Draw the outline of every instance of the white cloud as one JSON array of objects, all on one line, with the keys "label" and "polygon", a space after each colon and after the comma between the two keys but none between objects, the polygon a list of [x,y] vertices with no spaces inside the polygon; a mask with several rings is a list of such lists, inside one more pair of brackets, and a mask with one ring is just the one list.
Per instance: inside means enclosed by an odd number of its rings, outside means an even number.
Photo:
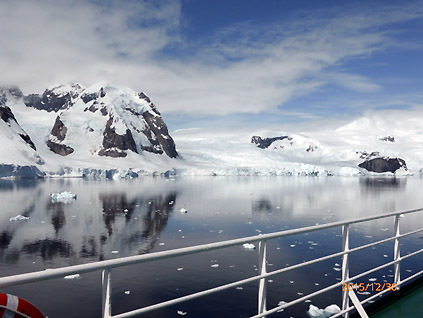
[{"label": "white cloud", "polygon": [[[305,15],[302,19],[264,26],[242,23],[217,31],[214,36],[199,43],[194,43],[180,35],[181,5],[176,1],[147,2],[141,1],[85,1],[43,0],[0,1],[0,85],[17,84],[27,93],[39,91],[55,83],[78,82],[87,85],[103,80],[125,85],[137,90],[143,90],[152,98],[162,112],[192,112],[204,114],[257,113],[274,109],[295,97],[311,92],[328,83],[335,83],[352,90],[365,93],[383,89],[380,85],[362,75],[336,71],[337,67],[352,58],[367,56],[393,43],[387,31],[379,31],[381,26],[422,17],[421,8],[408,6],[379,8],[373,11],[360,12],[356,10],[347,13],[336,10]],[[162,49],[176,47],[185,53],[182,59],[163,54]]]}]

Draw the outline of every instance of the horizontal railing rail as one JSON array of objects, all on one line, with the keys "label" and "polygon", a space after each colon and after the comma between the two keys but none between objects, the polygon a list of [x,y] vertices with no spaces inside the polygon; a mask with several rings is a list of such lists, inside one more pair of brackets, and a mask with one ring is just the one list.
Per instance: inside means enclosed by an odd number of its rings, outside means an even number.
[{"label": "horizontal railing rail", "polygon": [[[382,214],[342,221],[265,234],[218,242],[135,256],[124,257],[116,259],[65,267],[9,276],[0,278],[0,288],[59,278],[69,275],[78,274],[102,270],[103,317],[116,318],[131,317],[225,290],[259,280],[258,313],[252,318],[264,317],[333,289],[394,264],[395,272],[394,282],[399,286],[422,275],[422,271],[403,280],[400,279],[400,261],[422,253],[422,249],[401,257],[399,250],[399,240],[403,238],[423,231],[423,227],[401,235],[399,230],[400,218],[406,214],[422,212],[423,208],[419,209]],[[226,248],[259,241],[259,275],[209,289],[156,304],[111,316],[111,272],[113,268],[143,263]],[[342,273],[342,280],[339,282],[269,310],[266,309],[266,278],[333,258],[343,256]],[[342,226],[343,246],[342,251],[269,272],[266,269],[266,244],[268,240],[333,228]],[[349,231],[350,225],[394,216],[395,235],[391,237],[349,249]],[[349,278],[349,254],[385,243],[394,240],[394,260]],[[343,315],[347,318],[350,311],[354,310],[354,306],[349,306],[348,292],[343,292],[342,299],[342,311],[333,317]],[[384,290],[360,302],[363,304],[389,291]]]}]

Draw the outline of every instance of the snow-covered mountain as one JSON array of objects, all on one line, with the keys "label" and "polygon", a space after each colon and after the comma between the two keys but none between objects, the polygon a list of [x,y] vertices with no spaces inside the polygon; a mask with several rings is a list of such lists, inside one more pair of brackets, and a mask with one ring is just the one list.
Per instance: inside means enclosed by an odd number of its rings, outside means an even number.
[{"label": "snow-covered mountain", "polygon": [[[7,122],[13,128],[9,135],[2,131],[0,138],[16,136],[6,147],[13,152],[22,147],[13,141],[19,136],[26,136],[24,141],[31,142],[33,146],[32,153],[24,152],[8,157],[5,151],[0,154],[0,163],[18,163],[23,160],[28,165],[33,165],[49,175],[78,175],[103,174],[111,171],[112,174],[136,175],[140,173],[166,172],[172,167],[172,163],[178,156],[174,142],[157,108],[144,93],[138,93],[128,88],[115,86],[102,82],[87,88],[77,84],[55,86],[48,89],[41,95],[33,94],[26,96],[17,88],[2,89],[2,103],[13,117],[13,123]],[[12,112],[14,112],[28,134],[18,125]],[[31,155],[40,157],[38,161],[30,161]],[[18,127],[21,131],[17,132]]]},{"label": "snow-covered mountain", "polygon": [[376,111],[335,129],[323,128],[293,133],[288,131],[252,131],[244,130],[219,133],[202,129],[182,129],[173,133],[181,155],[191,167],[180,172],[184,174],[245,175],[348,175],[378,174],[382,172],[388,175],[417,175],[423,173],[423,112],[419,109],[396,111]]},{"label": "snow-covered mountain", "polygon": [[0,94],[0,144],[0,176],[77,176],[107,178],[135,177],[139,175],[309,175],[361,175],[371,173],[381,173],[403,175],[423,173],[423,112],[419,109],[396,111],[376,111],[335,129],[324,128],[311,131],[257,131],[239,130],[223,131],[199,129],[183,129],[172,133],[178,145],[178,151],[158,110],[146,95],[124,87],[118,87],[102,82],[87,88],[77,84],[53,86],[40,95],[34,94],[26,96],[17,88],[1,89]]},{"label": "snow-covered mountain", "polygon": [[[62,110],[57,116],[47,141],[47,145],[52,152],[64,156],[80,153],[84,156],[88,154],[110,157],[126,157],[131,152],[140,154],[145,151],[157,154],[165,154],[171,158],[176,158],[177,154],[174,143],[160,114],[155,106],[144,93],[137,93],[127,88],[117,88],[105,83],[99,83],[84,90],[80,85],[74,85],[65,89],[61,87],[54,89],[49,94],[43,93],[43,100],[55,95],[52,99],[54,106],[43,104],[48,109],[57,109]],[[65,106],[59,106],[58,99],[63,102]]]},{"label": "snow-covered mountain", "polygon": [[17,121],[12,111],[7,105],[8,98],[5,90],[0,89],[0,143],[1,151],[0,172],[0,177],[6,177],[12,174],[22,177],[28,176],[29,177],[41,176],[44,174],[36,168],[36,165],[43,165],[44,163],[43,159],[37,154],[35,145],[28,134],[23,130]]}]

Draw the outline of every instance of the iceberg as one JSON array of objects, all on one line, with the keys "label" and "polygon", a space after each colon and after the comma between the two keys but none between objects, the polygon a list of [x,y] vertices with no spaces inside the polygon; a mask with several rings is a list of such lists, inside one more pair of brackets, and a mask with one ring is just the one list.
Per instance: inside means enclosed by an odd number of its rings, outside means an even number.
[{"label": "iceberg", "polygon": [[65,192],[58,193],[54,193],[50,194],[52,203],[61,203],[68,204],[73,202],[77,197],[77,195],[67,191],[63,191]]}]

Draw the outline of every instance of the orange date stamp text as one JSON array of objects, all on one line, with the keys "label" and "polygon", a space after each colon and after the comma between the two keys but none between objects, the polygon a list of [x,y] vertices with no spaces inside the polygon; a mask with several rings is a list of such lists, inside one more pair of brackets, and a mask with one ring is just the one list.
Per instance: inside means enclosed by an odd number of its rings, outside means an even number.
[{"label": "orange date stamp text", "polygon": [[385,290],[389,290],[394,291],[398,290],[398,287],[396,283],[358,283],[360,284],[354,283],[342,283],[342,291],[352,291],[355,289],[359,292],[374,291],[379,292]]}]

